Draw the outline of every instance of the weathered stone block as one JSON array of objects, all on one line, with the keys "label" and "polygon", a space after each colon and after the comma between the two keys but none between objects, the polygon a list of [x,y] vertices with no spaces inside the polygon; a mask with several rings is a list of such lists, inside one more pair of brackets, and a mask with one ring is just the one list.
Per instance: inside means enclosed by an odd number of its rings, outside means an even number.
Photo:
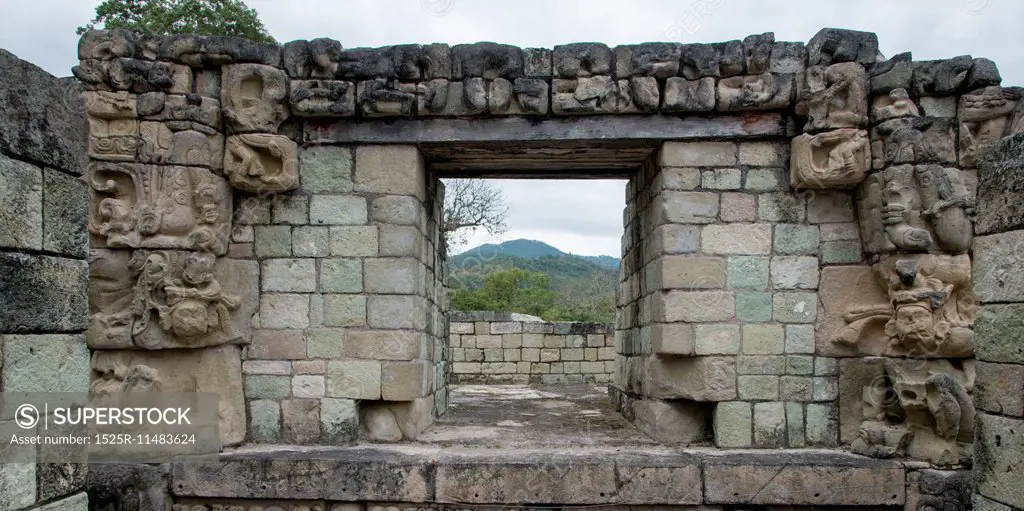
[{"label": "weathered stone block", "polygon": [[349,327],[354,326],[363,326],[367,324],[368,310],[367,300],[366,296],[360,295],[349,295],[329,294],[324,296],[324,325],[329,326]]},{"label": "weathered stone block", "polygon": [[311,193],[344,193],[351,192],[354,188],[352,177],[354,165],[353,151],[350,147],[328,146],[313,146],[299,150],[299,168],[301,180],[301,189]]},{"label": "weathered stone block", "polygon": [[280,404],[274,400],[255,399],[249,402],[251,430],[251,440],[258,443],[271,443],[280,441],[281,435],[281,415]]},{"label": "weathered stone block", "polygon": [[247,354],[248,358],[255,359],[284,360],[305,358],[307,350],[302,329],[274,330],[259,329],[253,332],[252,343],[249,347]]},{"label": "weathered stone block", "polygon": [[260,327],[271,329],[294,329],[305,328],[309,326],[310,299],[308,295],[296,294],[263,294],[260,300]]},{"label": "weathered stone block", "polygon": [[413,360],[425,358],[425,339],[423,333],[405,330],[358,330],[346,329],[345,340],[342,347],[344,357],[384,360]]},{"label": "weathered stone block", "polygon": [[354,175],[355,190],[363,192],[414,196],[421,200],[425,197],[426,178],[423,159],[416,146],[385,146],[361,145],[356,148],[355,170]]},{"label": "weathered stone block", "polygon": [[320,292],[327,293],[359,293],[363,291],[363,265],[361,259],[337,258],[319,260],[320,268]]},{"label": "weathered stone block", "polygon": [[980,302],[1005,302],[1024,301],[1024,273],[1018,270],[1024,266],[1024,230],[979,237],[974,239],[973,283]]},{"label": "weathered stone block", "polygon": [[381,373],[381,362],[370,360],[345,360],[341,361],[329,361],[327,365],[326,380],[326,395],[330,397],[356,399],[380,399],[382,386]]},{"label": "weathered stone block", "polygon": [[313,195],[310,201],[310,223],[317,225],[358,225],[367,223],[368,217],[367,200],[363,197],[348,195]]},{"label": "weathered stone block", "polygon": [[806,407],[806,438],[809,445],[831,447],[838,445],[839,431],[839,415],[836,405],[829,403],[809,403]]},{"label": "weathered stone block", "polygon": [[391,361],[381,363],[381,395],[384,400],[393,401],[410,401],[422,397],[428,393],[429,374],[427,363],[422,361],[404,362]]},{"label": "weathered stone block", "polygon": [[292,396],[296,398],[320,398],[325,396],[325,381],[324,376],[314,375],[297,375],[292,378]]},{"label": "weathered stone block", "polygon": [[739,256],[737,257],[730,257],[728,261],[728,288],[761,290],[767,289],[769,278],[769,257]]},{"label": "weathered stone block", "polygon": [[666,142],[662,146],[659,156],[659,164],[663,167],[695,167],[718,166],[734,166],[737,162],[737,145],[733,142]]},{"label": "weathered stone block", "polygon": [[724,193],[721,198],[720,215],[721,220],[725,222],[753,222],[756,217],[756,196],[742,193]]},{"label": "weathered stone block", "polygon": [[420,292],[421,266],[417,259],[407,258],[384,258],[378,259],[370,258],[365,260],[363,264],[365,276],[365,288],[367,293],[390,294],[413,294]]},{"label": "weathered stone block", "polygon": [[710,77],[701,78],[697,80],[690,80],[680,77],[669,77],[665,83],[665,99],[661,110],[666,113],[681,112],[697,112],[710,111],[714,109],[716,100],[715,93],[715,83],[714,78]]},{"label": "weathered stone block", "polygon": [[[47,168],[43,172],[42,250],[64,254],[74,257],[83,258],[88,254],[88,237],[87,224],[89,197],[85,183],[59,171]],[[2,164],[0,164],[0,180],[3,178]],[[25,224],[31,224],[31,214],[24,218],[30,221]],[[7,188],[8,192],[17,188]],[[0,204],[6,201],[0,198]]]},{"label": "weathered stone block", "polygon": [[755,354],[762,355],[782,354],[784,351],[784,329],[782,325],[746,324],[743,327],[743,332],[742,353],[753,355]]},{"label": "weathered stone block", "polygon": [[855,62],[866,65],[875,63],[878,52],[878,39],[875,33],[833,28],[825,28],[820,31],[809,41],[807,46],[810,66],[825,65],[843,62]]},{"label": "weathered stone block", "polygon": [[281,401],[282,417],[282,440],[287,443],[294,444],[305,444],[316,443],[320,436],[319,399],[286,399]]},{"label": "weathered stone block", "polygon": [[260,258],[273,257],[288,257],[292,255],[292,238],[291,234],[292,228],[289,226],[265,226],[261,225],[254,228],[254,249],[256,256]]},{"label": "weathered stone block", "polygon": [[770,194],[762,194],[758,196],[758,217],[761,221],[768,222],[777,222],[796,223],[803,222],[805,218],[806,202],[802,196],[796,195],[789,193],[774,193]]},{"label": "weathered stone block", "polygon": [[814,323],[817,311],[817,295],[814,293],[780,292],[773,295],[773,316],[776,321],[784,323]]},{"label": "weathered stone block", "polygon": [[757,323],[770,321],[772,317],[772,297],[770,292],[740,292],[736,294],[736,317],[738,321],[746,323]]},{"label": "weathered stone block", "polygon": [[[654,399],[637,400],[633,405],[634,421],[638,429],[661,443],[674,444],[687,444],[704,441],[709,435],[710,418],[706,408],[700,404],[684,401],[666,401]],[[640,495],[635,496],[642,499]]]},{"label": "weathered stone block", "polygon": [[655,206],[655,224],[673,223],[692,224],[706,224],[715,222],[719,211],[719,196],[713,193],[699,192],[664,191],[654,199]]},{"label": "weathered stone block", "polygon": [[262,261],[261,280],[261,290],[268,292],[316,292],[316,270],[313,259],[267,259]]},{"label": "weathered stone block", "polygon": [[[672,356],[693,356],[695,352],[695,339],[693,326],[679,323],[657,323],[652,326],[651,333],[651,349],[654,354]],[[525,349],[522,357],[527,358]]]},{"label": "weathered stone block", "polygon": [[786,417],[784,403],[780,402],[754,403],[754,445],[758,447],[785,447],[787,443]]},{"label": "weathered stone block", "polygon": [[90,373],[89,356],[83,335],[0,335],[4,364],[2,368],[2,378],[3,388],[7,392],[88,392]]},{"label": "weathered stone block", "polygon": [[0,294],[4,299],[0,304],[0,332],[56,332],[85,330],[88,320],[88,270],[86,261],[45,256],[39,256],[14,253],[0,253]]},{"label": "weathered stone block", "polygon": [[[1002,363],[1024,364],[1024,345],[1018,341],[1024,333],[1024,304],[988,304],[983,307],[976,320],[975,326],[976,340],[976,357],[980,360]],[[975,290],[979,289],[976,284]]]},{"label": "weathered stone block", "polygon": [[772,375],[739,375],[737,378],[737,387],[739,399],[748,400],[757,400],[761,401],[768,400],[775,400],[779,399],[779,389],[780,377]]},{"label": "weathered stone block", "polygon": [[675,254],[692,253],[698,251],[700,244],[700,226],[667,224],[656,227],[653,236],[652,248],[656,253]]},{"label": "weathered stone block", "polygon": [[762,192],[788,189],[788,183],[782,176],[783,172],[781,168],[756,168],[748,170],[744,188],[749,191],[758,192]]},{"label": "weathered stone block", "polygon": [[653,299],[653,317],[655,321],[664,322],[704,322],[727,321],[733,318],[735,314],[735,298],[734,293],[725,291],[672,291],[657,293]]},{"label": "weathered stone block", "polygon": [[1017,506],[1024,504],[1024,488],[1019,484],[1021,479],[1021,466],[1020,461],[1024,455],[1024,434],[1021,434],[1024,427],[1024,421],[982,413],[978,413],[974,449],[974,464],[975,478],[978,492],[991,498]]},{"label": "weathered stone block", "polygon": [[724,168],[726,169],[715,169],[702,172],[702,188],[712,190],[736,190],[741,188],[742,172],[738,169]]},{"label": "weathered stone block", "polygon": [[646,381],[642,384],[647,396],[664,399],[687,399],[695,401],[725,401],[735,399],[737,394],[735,361],[729,357],[694,357],[696,358],[662,359],[647,359]]},{"label": "weathered stone block", "polygon": [[818,260],[814,257],[773,257],[771,264],[771,275],[773,287],[778,290],[793,289],[817,289],[819,277]]},{"label": "weathered stone block", "polygon": [[660,289],[682,289],[723,288],[725,283],[726,269],[726,262],[723,258],[701,257],[671,256],[663,256],[655,261],[654,266],[656,287]]},{"label": "weathered stone block", "polygon": [[720,402],[715,405],[714,420],[714,436],[715,446],[722,448],[750,447],[752,443],[752,422],[753,418],[751,404],[747,402]]},{"label": "weathered stone block", "polygon": [[292,254],[298,257],[308,257],[321,258],[326,257],[330,254],[329,239],[329,227],[297,226],[292,230]]},{"label": "weathered stone block", "polygon": [[[699,356],[704,355],[734,355],[740,352],[740,330],[739,325],[727,324],[697,324],[695,336],[695,354]],[[687,328],[692,328],[688,325],[681,325]]]},{"label": "weathered stone block", "polygon": [[703,228],[701,235],[702,250],[708,254],[735,255],[757,255],[770,253],[772,241],[772,226],[768,224],[731,224],[727,225],[710,225]]},{"label": "weathered stone block", "polygon": [[1024,134],[1017,134],[1000,140],[987,146],[975,156],[980,170],[977,194],[977,215],[975,229],[977,234],[987,234],[1017,229],[1024,229],[1024,209],[1016,206],[1021,192],[1024,188],[1024,173],[1019,172],[1024,164]]},{"label": "weathered stone block", "polygon": [[379,249],[379,239],[378,226],[339,226],[330,228],[330,251],[332,256],[350,257],[369,256],[377,256]]},{"label": "weathered stone block", "polygon": [[786,325],[785,353],[815,353],[815,348],[814,327],[810,325]]}]

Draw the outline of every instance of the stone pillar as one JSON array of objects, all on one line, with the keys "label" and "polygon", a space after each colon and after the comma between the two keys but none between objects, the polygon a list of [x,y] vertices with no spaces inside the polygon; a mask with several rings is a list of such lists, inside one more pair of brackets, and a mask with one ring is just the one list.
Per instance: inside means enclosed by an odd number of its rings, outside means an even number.
[{"label": "stone pillar", "polygon": [[977,237],[974,243],[974,286],[982,307],[977,321],[976,354],[978,360],[974,402],[978,409],[974,444],[975,508],[982,511],[1008,511],[1012,508],[1024,508],[1024,469],[1021,464],[1024,452],[1024,303],[1024,214],[1019,206],[1024,200],[1024,134],[1017,134],[990,145],[980,153],[977,218]]},{"label": "stone pillar", "polygon": [[[0,162],[0,354],[0,392],[87,392],[89,387],[89,355],[84,334],[88,320],[87,279],[88,238],[86,228],[88,197],[85,185],[79,178],[85,167],[85,120],[77,82],[56,78],[0,48]],[[85,464],[0,464],[0,510],[24,509],[86,511],[89,503],[84,491],[87,469]]]},{"label": "stone pillar", "polygon": [[252,420],[250,441],[330,444],[355,440],[361,424],[363,436],[375,440],[414,439],[445,407],[446,393],[444,385],[446,325],[443,314],[443,262],[438,219],[443,198],[441,181],[428,177],[422,157],[414,146],[313,146],[299,150],[301,186],[297,192],[267,200],[252,196],[241,203],[236,214],[237,251],[260,260],[261,272],[259,321],[243,365],[247,404]]}]

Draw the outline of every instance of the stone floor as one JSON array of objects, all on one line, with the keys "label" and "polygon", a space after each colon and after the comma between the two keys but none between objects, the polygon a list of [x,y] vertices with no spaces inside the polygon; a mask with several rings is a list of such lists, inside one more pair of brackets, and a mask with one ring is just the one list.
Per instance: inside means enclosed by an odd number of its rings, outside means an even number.
[{"label": "stone floor", "polygon": [[517,447],[574,446],[622,446],[653,445],[657,443],[634,428],[613,409],[605,385],[581,384],[553,384],[549,385],[456,385],[450,387],[449,410],[428,429],[420,435],[419,442],[447,446]]}]

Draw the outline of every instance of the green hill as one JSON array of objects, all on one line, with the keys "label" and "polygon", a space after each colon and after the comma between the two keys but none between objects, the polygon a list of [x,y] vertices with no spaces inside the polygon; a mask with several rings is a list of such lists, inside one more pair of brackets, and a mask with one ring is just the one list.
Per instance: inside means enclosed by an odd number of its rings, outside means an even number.
[{"label": "green hill", "polygon": [[532,240],[515,240],[497,245],[483,245],[449,258],[449,286],[453,289],[480,289],[485,276],[493,272],[514,268],[546,274],[551,280],[550,287],[557,295],[555,308],[544,318],[550,320],[561,320],[613,322],[615,315],[615,295],[619,275],[618,260],[609,256],[577,256],[565,253],[544,243]]}]

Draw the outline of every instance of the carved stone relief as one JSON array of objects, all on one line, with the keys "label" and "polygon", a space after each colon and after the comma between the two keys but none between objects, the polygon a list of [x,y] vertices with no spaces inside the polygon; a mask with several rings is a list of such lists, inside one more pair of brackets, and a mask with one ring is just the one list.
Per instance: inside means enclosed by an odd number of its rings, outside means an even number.
[{"label": "carved stone relief", "polygon": [[554,114],[569,115],[605,113],[612,113],[616,112],[618,93],[615,81],[609,76],[593,76],[584,78],[572,79],[554,79],[552,85],[553,89],[552,100],[552,110]]},{"label": "carved stone relief", "polygon": [[872,142],[872,167],[878,171],[889,165],[908,163],[939,163],[952,165],[956,164],[955,145],[954,120],[945,118],[905,117],[886,121],[873,128],[871,136]]},{"label": "carved stone relief", "polygon": [[417,100],[415,83],[403,83],[382,79],[359,81],[357,88],[357,102],[363,115],[371,117],[402,116],[412,116]]},{"label": "carved stone relief", "polygon": [[189,498],[180,500],[171,506],[171,511],[325,511],[324,502],[318,501],[286,500],[226,500],[206,498]]},{"label": "carved stone relief", "polygon": [[972,472],[968,470],[948,471],[925,469],[908,474],[908,488],[905,509],[909,511],[966,511],[972,508],[973,479]]},{"label": "carved stone relief", "polygon": [[488,109],[489,113],[501,115],[545,115],[548,110],[549,87],[546,81],[540,79],[520,78],[510,81],[503,78],[498,78],[490,82],[490,87],[488,95]]},{"label": "carved stone relief", "polygon": [[150,349],[195,348],[223,344],[248,342],[250,328],[249,321],[257,308],[258,296],[258,272],[254,262],[217,257],[209,252],[92,249],[90,260],[91,266],[89,290],[91,313],[90,324],[86,334],[87,344],[93,349]]},{"label": "carved stone relief", "polygon": [[282,46],[283,66],[292,79],[333,79],[337,73],[343,48],[340,42],[326,38],[320,38],[309,41],[299,40],[290,42]]},{"label": "carved stone relief", "polygon": [[715,78],[708,77],[695,80],[688,80],[679,76],[666,79],[663,109],[666,112],[693,112],[710,111],[714,109],[716,100],[715,85]]},{"label": "carved stone relief", "polygon": [[355,112],[355,85],[351,82],[332,80],[292,80],[289,98],[289,103],[293,114],[299,117],[324,117],[328,116],[341,117],[353,116]]},{"label": "carved stone relief", "polygon": [[276,132],[279,126],[288,117],[288,110],[285,103],[288,87],[287,75],[281,70],[270,66],[255,64],[236,64],[223,67],[221,100],[223,108],[223,114],[230,128],[236,131]]},{"label": "carved stone relief", "polygon": [[852,187],[862,182],[870,169],[870,151],[867,131],[845,128],[816,134],[805,134],[795,137],[792,142],[790,184],[795,188],[808,188],[819,189]]},{"label": "carved stone relief", "polygon": [[198,166],[220,169],[223,163],[224,137],[220,133],[207,128],[202,131],[190,129],[176,131],[171,128],[171,123],[151,122],[141,122],[140,127],[140,144],[137,155],[138,161],[146,163]]},{"label": "carved stone relief", "polygon": [[134,161],[140,140],[136,96],[123,91],[118,92],[87,91],[82,93],[89,124],[89,141],[88,154],[92,159],[112,161]]},{"label": "carved stone relief", "polygon": [[93,380],[91,390],[98,393],[120,391],[132,385],[148,388],[158,388],[165,392],[187,392],[212,393],[220,395],[219,428],[222,445],[235,445],[243,442],[246,429],[246,419],[241,370],[241,347],[225,345],[201,349],[172,351],[120,350],[94,351],[92,357]]},{"label": "carved stone relief", "polygon": [[738,76],[721,79],[718,84],[718,109],[722,111],[761,110],[784,108],[789,105],[793,84],[793,76],[764,73],[760,75]]},{"label": "carved stone relief", "polygon": [[142,164],[120,164],[95,162],[88,167],[88,178],[91,194],[89,229],[94,236],[93,246],[117,248],[175,248],[207,251],[220,255],[227,252],[232,210],[232,196],[226,181],[203,168],[176,166],[158,166]]},{"label": "carved stone relief", "polygon": [[920,111],[918,107],[910,97],[906,89],[898,88],[890,91],[884,95],[877,96],[873,99],[872,114],[872,121],[877,123],[891,119],[906,117],[920,117]]},{"label": "carved stone relief", "polygon": [[296,143],[283,135],[263,134],[230,135],[227,139],[225,152],[224,171],[233,187],[255,193],[277,193],[296,189],[299,185],[297,150]]},{"label": "carved stone relief", "polygon": [[618,98],[616,111],[620,113],[651,113],[657,111],[660,101],[660,93],[657,80],[653,77],[636,76],[628,79],[618,80],[617,85]]},{"label": "carved stone relief", "polygon": [[869,379],[870,371],[853,374],[841,374],[840,378],[862,378],[860,382],[841,382],[840,386],[850,389],[860,386],[863,390],[863,407],[858,437],[851,442],[851,449],[857,453],[875,457],[907,456],[944,466],[961,464],[970,461],[973,438],[975,409],[970,396],[975,380],[974,361],[882,359],[880,364],[875,364],[879,372]]},{"label": "carved stone relief", "polygon": [[940,250],[955,253],[963,253],[969,250],[973,237],[972,221],[969,216],[973,209],[973,199],[967,189],[961,170],[934,164],[920,165],[896,165],[871,175],[858,187],[857,196],[861,234],[865,251],[872,254],[900,251],[919,252]]},{"label": "carved stone relief", "polygon": [[1019,105],[1023,105],[1021,90],[991,86],[960,96],[958,116],[961,123],[960,136],[960,164],[965,167],[974,167],[976,150],[982,145],[997,141],[1005,136],[1024,131],[1024,123],[1018,127],[1013,125],[1015,110],[1020,110]]},{"label": "carved stone relief", "polygon": [[842,128],[859,128],[866,127],[868,120],[867,94],[868,88],[868,76],[863,66],[855,62],[847,62],[826,66],[813,66],[806,69],[803,86],[799,89],[800,97],[795,109],[797,113],[808,117],[804,130],[811,133],[829,129]]}]

